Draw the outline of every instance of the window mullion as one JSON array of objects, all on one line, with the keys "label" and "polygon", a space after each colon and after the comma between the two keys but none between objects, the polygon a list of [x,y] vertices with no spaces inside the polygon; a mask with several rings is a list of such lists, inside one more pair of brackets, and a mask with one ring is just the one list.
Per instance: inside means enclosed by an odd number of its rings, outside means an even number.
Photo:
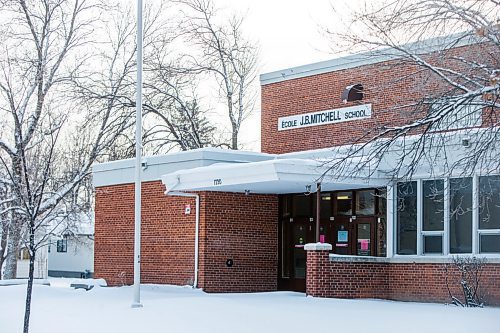
[{"label": "window mullion", "polygon": [[478,231],[479,213],[479,179],[478,175],[474,175],[472,181],[472,253],[475,254],[479,253]]},{"label": "window mullion", "polygon": [[443,254],[445,255],[449,255],[450,241],[450,197],[449,182],[449,178],[445,178],[444,181],[444,197],[443,195],[444,201],[444,217],[443,215],[444,221],[444,225],[443,246]]},{"label": "window mullion", "polygon": [[420,180],[417,180],[417,255],[422,255],[423,251],[422,250],[423,236],[422,232],[423,220],[423,184],[422,179],[418,179]]},{"label": "window mullion", "polygon": [[396,211],[395,206],[396,202],[395,197],[395,191],[397,188],[397,184],[392,183],[387,186],[387,190],[386,194],[387,198],[387,213],[386,211],[387,219],[387,237],[386,235],[387,243],[387,250],[386,257],[393,257],[395,253],[396,236],[394,231],[396,228]]}]

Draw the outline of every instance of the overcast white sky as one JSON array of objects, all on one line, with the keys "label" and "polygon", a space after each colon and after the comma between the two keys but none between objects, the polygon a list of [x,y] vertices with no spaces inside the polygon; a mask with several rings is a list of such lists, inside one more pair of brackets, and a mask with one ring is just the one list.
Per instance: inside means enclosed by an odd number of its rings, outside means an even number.
[{"label": "overcast white sky", "polygon": [[[349,7],[361,4],[366,0],[213,0],[214,4],[221,9],[222,14],[234,13],[245,16],[245,23],[243,27],[244,35],[257,43],[260,49],[259,58],[259,74],[331,59],[338,56],[330,52],[334,48],[329,42],[322,29],[326,26],[331,27],[338,25],[340,20],[349,15]],[[243,149],[248,150],[260,151],[260,86],[258,78],[255,83],[255,89],[259,91],[256,112],[243,124],[239,139]],[[224,108],[215,103],[217,93],[214,88],[201,87],[202,93],[205,97],[205,101],[214,112],[213,116],[227,118],[227,115],[223,114]],[[137,0],[120,0],[134,2]],[[227,123],[227,131],[229,131],[229,123]],[[335,12],[331,7],[335,5]]]},{"label": "overcast white sky", "polygon": [[[340,0],[239,0],[214,0],[217,6],[246,15],[244,32],[260,45],[260,73],[264,73],[330,59],[335,57],[331,52],[332,46],[322,32],[321,27],[327,25],[331,27],[341,20],[343,15],[348,15],[349,11],[346,5],[346,1]],[[244,149],[260,150],[260,103],[258,103],[255,115],[248,120],[241,133],[241,141],[244,145]],[[349,6],[359,3],[363,0],[350,0]],[[332,4],[335,4],[335,11],[332,10]]]},{"label": "overcast white sky", "polygon": [[261,63],[261,72],[267,72],[324,60],[332,57],[325,52],[329,46],[327,40],[320,34],[320,25],[328,22],[330,17],[334,15],[331,9],[330,0],[237,0],[213,0],[217,5],[246,15],[245,33],[258,42],[261,49],[260,57]]}]

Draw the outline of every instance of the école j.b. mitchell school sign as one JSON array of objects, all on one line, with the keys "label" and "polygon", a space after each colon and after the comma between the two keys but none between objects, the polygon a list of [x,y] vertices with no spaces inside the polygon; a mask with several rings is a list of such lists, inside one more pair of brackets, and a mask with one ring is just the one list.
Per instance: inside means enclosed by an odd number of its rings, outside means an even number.
[{"label": "\u00e9cole j.b. mitchell school sign", "polygon": [[364,105],[359,105],[342,108],[315,112],[278,118],[278,129],[279,131],[305,127],[322,125],[357,120],[371,118],[372,110],[371,104],[362,104]]}]

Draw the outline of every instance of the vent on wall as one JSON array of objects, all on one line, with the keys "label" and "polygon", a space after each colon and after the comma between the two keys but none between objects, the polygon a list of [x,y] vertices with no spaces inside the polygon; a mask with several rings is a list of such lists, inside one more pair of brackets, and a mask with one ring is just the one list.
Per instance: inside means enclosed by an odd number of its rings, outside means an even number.
[{"label": "vent on wall", "polygon": [[341,97],[342,101],[345,103],[352,101],[356,101],[364,99],[363,98],[363,88],[362,84],[356,84],[348,86],[347,86],[344,90]]}]

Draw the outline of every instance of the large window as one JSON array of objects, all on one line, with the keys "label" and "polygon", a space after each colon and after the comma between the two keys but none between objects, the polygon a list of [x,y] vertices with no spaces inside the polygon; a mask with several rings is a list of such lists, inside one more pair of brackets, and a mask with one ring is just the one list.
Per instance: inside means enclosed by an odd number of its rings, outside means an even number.
[{"label": "large window", "polygon": [[422,200],[423,210],[422,224],[423,246],[423,253],[430,253],[443,254],[443,248],[444,216],[444,180],[440,179],[438,180],[429,180],[423,181],[422,188],[423,196]]},{"label": "large window", "polygon": [[453,254],[472,254],[491,253],[500,254],[500,175],[475,177],[425,180],[398,183],[396,193],[397,197],[396,218],[396,253],[401,255],[414,254],[444,255]]},{"label": "large window", "polygon": [[481,253],[500,253],[500,176],[479,177],[479,249]]},{"label": "large window", "polygon": [[472,178],[457,178],[455,179],[450,179],[450,253],[472,253]]},{"label": "large window", "polygon": [[417,183],[413,181],[414,182],[398,183],[397,190],[397,253],[399,254],[406,255],[417,254]]}]

